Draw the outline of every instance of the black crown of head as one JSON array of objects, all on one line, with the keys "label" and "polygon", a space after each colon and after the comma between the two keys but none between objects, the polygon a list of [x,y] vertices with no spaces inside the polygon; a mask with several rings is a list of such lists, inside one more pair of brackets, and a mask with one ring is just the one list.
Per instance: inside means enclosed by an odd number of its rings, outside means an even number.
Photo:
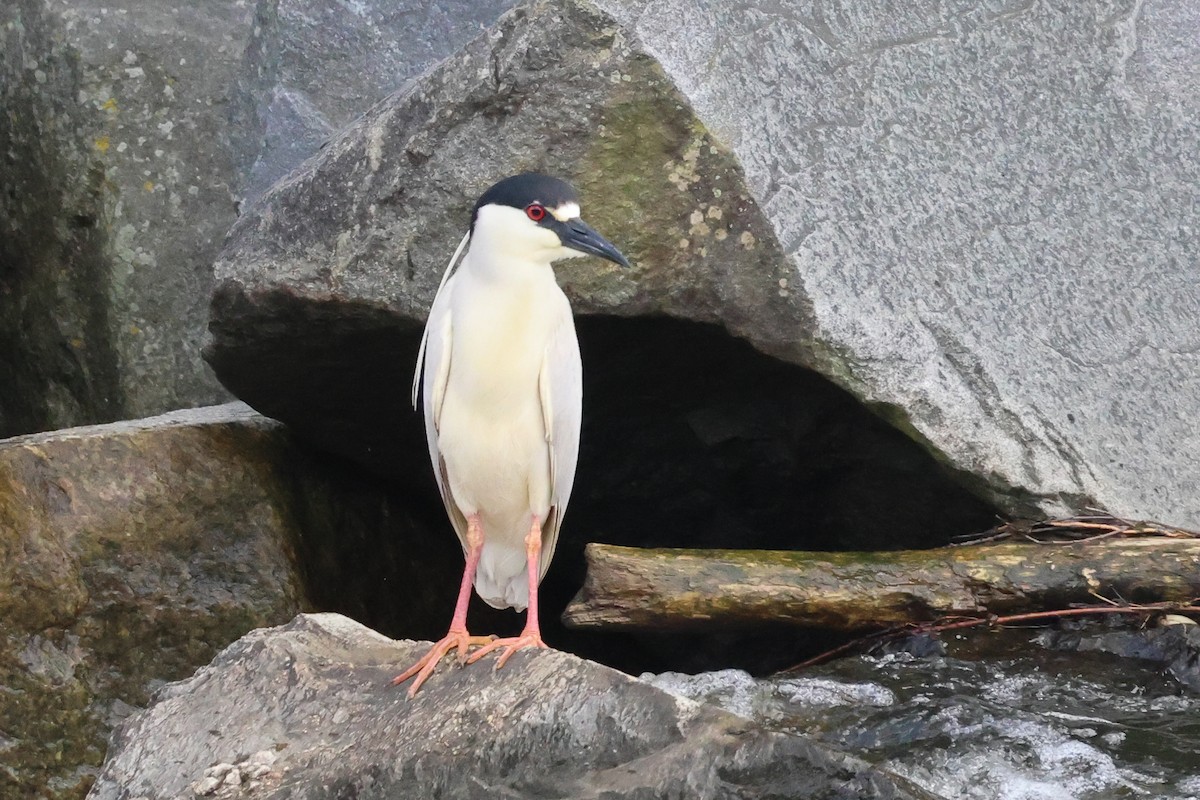
[{"label": "black crown of head", "polygon": [[527,172],[505,178],[493,185],[482,194],[476,203],[472,215],[472,229],[481,207],[488,205],[500,205],[523,209],[533,203],[538,203],[549,208],[556,208],[567,202],[579,204],[578,194],[571,185],[557,178],[539,173]]}]

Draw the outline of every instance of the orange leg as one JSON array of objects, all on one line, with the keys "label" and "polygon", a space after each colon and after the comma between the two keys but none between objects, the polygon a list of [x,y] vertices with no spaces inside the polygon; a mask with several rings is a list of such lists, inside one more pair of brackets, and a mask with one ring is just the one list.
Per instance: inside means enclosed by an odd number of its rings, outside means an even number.
[{"label": "orange leg", "polygon": [[540,518],[535,515],[525,541],[527,557],[527,572],[529,587],[529,596],[527,620],[524,630],[516,637],[495,639],[470,655],[467,660],[468,664],[473,663],[497,649],[504,648],[496,664],[495,669],[502,667],[516,651],[527,647],[548,648],[541,638],[538,617],[538,577],[542,534]]},{"label": "orange leg", "polygon": [[466,625],[467,610],[474,576],[480,556],[483,540],[483,534],[478,515],[469,516],[467,536],[468,548],[466,564],[452,621],[447,635],[437,642],[419,661],[392,680],[392,685],[399,685],[415,675],[416,679],[408,691],[408,697],[413,698],[421,686],[432,674],[437,664],[446,653],[456,648],[460,662],[466,661],[469,646],[488,644],[494,640],[495,636],[472,636],[468,633]]}]

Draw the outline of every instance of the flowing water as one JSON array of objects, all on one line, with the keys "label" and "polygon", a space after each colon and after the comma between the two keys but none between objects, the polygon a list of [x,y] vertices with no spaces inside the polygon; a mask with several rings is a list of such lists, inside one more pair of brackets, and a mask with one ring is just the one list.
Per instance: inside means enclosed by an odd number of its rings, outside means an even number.
[{"label": "flowing water", "polygon": [[692,676],[670,673],[642,677],[676,694],[713,702],[776,729],[804,734],[856,755],[949,800],[1098,800],[1112,798],[1162,798],[1200,800],[1200,693],[1184,686],[1151,662],[1093,652],[1058,652],[1040,647],[1027,631],[990,636],[982,649],[979,634],[955,638],[975,643],[968,647],[949,646],[927,656],[903,652],[845,658],[784,677],[758,679],[734,669]]}]

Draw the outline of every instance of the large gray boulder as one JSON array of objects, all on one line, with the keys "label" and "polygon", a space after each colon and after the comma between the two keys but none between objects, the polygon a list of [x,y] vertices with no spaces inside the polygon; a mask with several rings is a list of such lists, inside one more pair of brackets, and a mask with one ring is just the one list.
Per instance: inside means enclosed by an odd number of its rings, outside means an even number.
[{"label": "large gray boulder", "polygon": [[805,322],[834,357],[825,368],[864,401],[896,409],[915,433],[959,466],[1013,497],[1028,493],[1051,512],[1095,502],[1122,514],[1200,526],[1200,461],[1181,456],[1200,448],[1200,331],[1200,291],[1195,206],[1200,178],[1200,8],[1186,0],[1126,0],[1102,5],[1002,3],[968,8],[918,4],[900,10],[854,3],[742,6],[599,0],[656,57],[710,131],[733,150],[786,256],[790,285],[811,300]]},{"label": "large gray boulder", "polygon": [[246,192],[254,193],[310,156],[329,135],[425,68],[469,40],[508,5],[504,0],[437,4],[365,0],[348,5],[298,0],[147,0],[127,9],[96,0],[15,0],[0,4],[0,207],[0,436],[143,416],[229,398],[199,357],[213,284],[212,265]]},{"label": "large gray boulder", "polygon": [[179,797],[332,798],[652,798],[916,798],[924,794],[854,758],[795,735],[775,732],[715,707],[679,698],[616,671],[555,651],[526,652],[497,672],[483,662],[463,669],[444,665],[412,700],[388,683],[399,667],[422,655],[428,643],[392,641],[339,615],[304,615],[282,627],[254,632],[232,645],[190,679],[164,688],[147,711],[132,718],[115,734],[106,764],[89,797],[93,800],[174,800]]},{"label": "large gray boulder", "polygon": [[[226,121],[227,95],[249,34],[251,8],[234,0],[153,0],[132,9],[86,0],[66,4],[44,0],[20,0],[5,7],[7,80],[30,89],[0,120],[0,135],[10,142],[10,158],[0,165],[0,182],[13,186],[6,209],[14,223],[5,244],[10,268],[21,278],[10,298],[21,306],[26,325],[8,332],[2,348],[16,361],[21,397],[38,396],[39,385],[53,386],[55,401],[15,416],[0,433],[8,434],[153,414],[167,409],[221,401],[227,398],[198,355],[212,282],[211,262],[235,214]],[[37,356],[43,351],[55,355],[48,363]],[[0,398],[20,409],[21,399]],[[9,172],[21,179],[11,185]]]},{"label": "large gray boulder", "polygon": [[[1011,512],[1062,512],[1100,504],[1117,513],[1196,526],[1199,466],[1176,455],[1194,449],[1198,368],[1193,320],[1200,312],[1190,214],[1200,170],[1199,88],[1180,63],[1200,60],[1195,41],[1178,35],[1197,14],[1182,0],[1099,8],[875,9],[852,4],[812,7],[574,0],[519,5],[458,55],[373,110],[239,220],[218,263],[209,359],[225,384],[258,407],[344,444],[368,461],[382,456],[355,435],[354,411],[317,418],[296,402],[390,362],[410,363],[416,330],[478,192],[502,175],[533,167],[574,179],[585,198],[585,214],[633,259],[632,272],[578,261],[559,271],[577,311],[623,315],[667,315],[718,324],[766,354],[821,371],[919,442],[979,492]],[[401,402],[404,378],[387,365],[385,386]]]}]

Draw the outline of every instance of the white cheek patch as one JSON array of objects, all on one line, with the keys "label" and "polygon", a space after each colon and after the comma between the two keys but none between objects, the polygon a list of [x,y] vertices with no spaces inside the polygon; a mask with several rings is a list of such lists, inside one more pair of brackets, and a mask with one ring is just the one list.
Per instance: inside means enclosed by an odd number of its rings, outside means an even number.
[{"label": "white cheek patch", "polygon": [[581,213],[580,205],[572,202],[567,202],[557,207],[548,209],[550,212],[558,221],[563,222],[579,217]]}]

